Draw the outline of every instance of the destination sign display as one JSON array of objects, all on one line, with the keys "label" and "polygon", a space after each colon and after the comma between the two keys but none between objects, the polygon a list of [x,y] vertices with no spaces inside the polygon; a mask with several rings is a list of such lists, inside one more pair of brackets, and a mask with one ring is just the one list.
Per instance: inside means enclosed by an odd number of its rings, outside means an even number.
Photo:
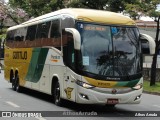
[{"label": "destination sign display", "polygon": [[106,28],[102,26],[88,26],[88,25],[84,27],[85,30],[96,31],[106,31]]}]

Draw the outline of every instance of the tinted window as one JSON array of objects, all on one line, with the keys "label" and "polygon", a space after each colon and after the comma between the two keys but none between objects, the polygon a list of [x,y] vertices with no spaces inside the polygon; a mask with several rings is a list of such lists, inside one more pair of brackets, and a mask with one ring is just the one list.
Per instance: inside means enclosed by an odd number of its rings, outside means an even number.
[{"label": "tinted window", "polygon": [[67,42],[63,47],[63,52],[64,58],[63,56],[64,60],[63,58],[65,64],[71,68],[74,69],[75,67],[75,57],[73,56],[75,56],[74,52],[74,48],[73,35],[69,33],[67,33]]},{"label": "tinted window", "polygon": [[74,28],[75,26],[75,20],[69,16],[67,15],[62,15],[61,25],[61,29],[64,30],[66,28]]},{"label": "tinted window", "polygon": [[52,21],[51,32],[51,36],[50,34],[51,38],[55,38],[60,37],[61,33],[60,35],[60,20],[56,19],[58,20],[54,20]]},{"label": "tinted window", "polygon": [[61,18],[62,16],[61,25],[62,34],[64,37],[65,33],[65,28],[75,28],[75,20],[69,16],[67,15],[62,15]]},{"label": "tinted window", "polygon": [[23,28],[21,28],[21,39],[24,40],[25,40],[27,33],[27,27]]},{"label": "tinted window", "polygon": [[29,26],[27,32],[26,40],[34,40],[35,38],[36,31],[37,25],[31,25],[33,26]]},{"label": "tinted window", "polygon": [[11,30],[13,31],[9,31],[7,34],[7,36],[6,40],[9,41],[13,41],[14,39],[15,30]]},{"label": "tinted window", "polygon": [[[86,72],[102,76],[105,80],[105,77],[109,76],[110,77],[114,76],[118,80],[131,80],[137,78],[141,76],[142,69],[141,48],[139,38],[139,33],[137,27],[119,26],[97,25],[98,24],[81,23],[79,22],[77,25],[79,31],[81,35],[81,54],[78,67],[79,67],[79,70],[82,70]],[[128,76],[132,76],[135,78],[128,78]]]},{"label": "tinted window", "polygon": [[48,35],[50,27],[51,22],[45,22],[47,23],[42,23],[38,25],[37,34],[36,33],[36,38],[48,38]]},{"label": "tinted window", "polygon": [[21,31],[22,33],[22,28],[15,30],[14,39],[16,41],[23,41],[23,37],[21,37],[22,35]]}]

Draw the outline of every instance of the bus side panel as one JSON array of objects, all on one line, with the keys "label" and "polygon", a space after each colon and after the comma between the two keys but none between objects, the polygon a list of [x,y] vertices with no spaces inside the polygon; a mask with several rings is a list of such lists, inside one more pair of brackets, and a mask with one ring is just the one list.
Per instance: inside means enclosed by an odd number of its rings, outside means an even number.
[{"label": "bus side panel", "polygon": [[5,79],[9,81],[10,79],[10,71],[13,70],[14,75],[16,70],[18,71],[18,72],[20,83],[21,86],[25,86],[24,85],[26,81],[25,82],[24,78],[26,75],[28,71],[29,65],[31,59],[32,53],[32,48],[17,48],[19,49],[13,48],[14,49],[10,48],[9,49],[5,49],[5,57],[4,61],[5,69],[4,75]]},{"label": "bus side panel", "polygon": [[45,60],[48,52],[48,47],[47,49],[41,48],[34,48],[32,52],[32,56],[29,67],[27,74],[25,78],[25,79],[28,83],[31,82],[31,88],[36,89],[34,90],[39,90],[39,82],[38,82],[40,79],[44,65]]},{"label": "bus side panel", "polygon": [[[63,80],[65,69],[63,61],[63,58],[60,51],[58,51],[58,52],[53,49],[47,48],[35,48],[37,49],[33,49],[32,55],[28,69],[28,71],[25,78],[26,82],[25,87],[28,87],[35,90],[49,94],[51,94],[52,83],[52,79],[54,76],[58,78],[60,84],[61,90],[62,91],[61,94],[63,94],[63,90],[62,92],[63,86]],[[28,85],[31,83],[31,86]]]},{"label": "bus side panel", "polygon": [[[54,49],[49,49],[46,59],[44,68],[42,74],[42,75],[40,79],[40,91],[42,91],[46,93],[51,94],[52,85],[52,81],[53,77],[57,77],[59,81],[60,85],[60,88],[62,92],[63,84],[63,80],[65,69],[63,61],[63,56],[61,55],[61,51],[58,51]],[[61,91],[61,95],[63,94]]]}]

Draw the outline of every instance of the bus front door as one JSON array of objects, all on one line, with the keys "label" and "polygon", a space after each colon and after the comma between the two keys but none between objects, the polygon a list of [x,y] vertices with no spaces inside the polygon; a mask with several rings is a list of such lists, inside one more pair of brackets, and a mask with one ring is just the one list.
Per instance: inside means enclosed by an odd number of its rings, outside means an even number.
[{"label": "bus front door", "polygon": [[75,68],[75,61],[74,50],[75,52],[74,48],[74,44],[73,35],[70,33],[66,33],[67,37],[65,38],[67,38],[65,43],[66,43],[63,49],[63,55],[66,66],[66,72],[64,76],[65,76],[64,79],[64,83],[65,81],[64,85],[65,93],[63,94],[66,94],[66,97],[68,100],[75,101],[75,83],[74,76],[74,72],[73,72]]},{"label": "bus front door", "polygon": [[75,88],[75,84],[74,75],[73,71],[69,68],[67,66],[66,71],[66,75],[64,77],[64,88],[66,99],[70,100],[71,101],[75,101],[75,90],[76,92]]}]

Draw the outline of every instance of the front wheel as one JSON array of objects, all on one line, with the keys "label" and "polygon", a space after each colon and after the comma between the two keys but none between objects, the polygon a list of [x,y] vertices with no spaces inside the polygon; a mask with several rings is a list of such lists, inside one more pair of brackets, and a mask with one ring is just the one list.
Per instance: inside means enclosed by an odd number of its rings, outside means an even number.
[{"label": "front wheel", "polygon": [[52,96],[53,94],[53,102],[56,104],[54,105],[61,106],[62,104],[62,99],[60,97],[60,86],[58,80],[53,87]]}]

